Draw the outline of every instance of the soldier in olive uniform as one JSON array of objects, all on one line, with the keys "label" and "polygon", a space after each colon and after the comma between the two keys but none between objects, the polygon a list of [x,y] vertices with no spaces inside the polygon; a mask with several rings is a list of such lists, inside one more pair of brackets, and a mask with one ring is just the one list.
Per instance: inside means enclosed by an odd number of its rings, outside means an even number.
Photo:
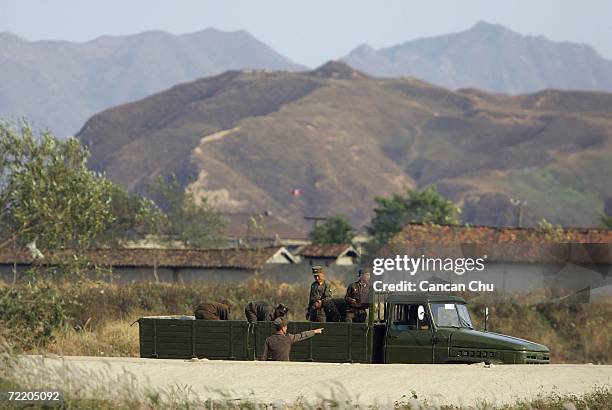
[{"label": "soldier in olive uniform", "polygon": [[370,271],[364,268],[359,270],[359,280],[350,284],[347,288],[345,299],[347,306],[345,322],[364,323],[366,320],[367,315],[366,310],[369,306],[368,300],[369,292]]},{"label": "soldier in olive uniform", "polygon": [[324,278],[324,273],[321,266],[313,266],[312,271],[314,281],[311,285],[309,297],[308,316],[308,320],[315,322],[326,322],[326,316],[325,309],[328,308],[328,304],[332,297],[331,290]]},{"label": "soldier in olive uniform", "polygon": [[326,317],[326,322],[343,322],[345,321],[347,305],[344,297],[330,299],[326,305],[325,309]]},{"label": "soldier in olive uniform", "polygon": [[269,355],[273,361],[289,361],[289,357],[292,344],[312,337],[316,334],[322,333],[323,328],[316,329],[302,332],[298,334],[291,334],[287,333],[287,329],[288,321],[283,317],[279,317],[274,320],[274,325],[276,330],[275,334],[268,337],[265,342],[261,360],[268,360]]},{"label": "soldier in olive uniform", "polygon": [[194,311],[194,315],[196,319],[208,320],[229,320],[229,315],[231,311],[231,305],[229,301],[225,300],[219,302],[203,302],[198,305]]},{"label": "soldier in olive uniform", "polygon": [[274,321],[276,318],[285,316],[289,310],[288,307],[281,303],[274,309],[273,305],[266,301],[254,301],[247,304],[245,308],[245,315],[248,322],[265,321]]}]

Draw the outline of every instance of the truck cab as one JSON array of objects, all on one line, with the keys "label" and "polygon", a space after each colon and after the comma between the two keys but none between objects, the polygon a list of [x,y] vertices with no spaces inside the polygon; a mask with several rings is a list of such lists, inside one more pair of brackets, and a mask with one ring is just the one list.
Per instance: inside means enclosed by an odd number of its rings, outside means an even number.
[{"label": "truck cab", "polygon": [[549,349],[545,346],[522,339],[491,332],[475,330],[465,301],[462,297],[422,294],[391,294],[384,298],[384,316],[376,323],[375,344],[381,354],[377,359],[384,363],[474,363],[478,362],[493,363],[523,363],[544,364],[549,363]]}]

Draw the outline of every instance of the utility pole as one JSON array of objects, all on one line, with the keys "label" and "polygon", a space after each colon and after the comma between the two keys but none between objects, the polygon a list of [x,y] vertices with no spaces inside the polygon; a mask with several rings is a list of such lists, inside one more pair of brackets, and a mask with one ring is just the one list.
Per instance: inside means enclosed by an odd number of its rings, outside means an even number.
[{"label": "utility pole", "polygon": [[520,227],[519,228],[523,226],[523,218],[524,208],[527,204],[527,201],[525,201],[518,199],[510,198],[510,201],[513,206],[518,207],[517,218],[517,227]]}]

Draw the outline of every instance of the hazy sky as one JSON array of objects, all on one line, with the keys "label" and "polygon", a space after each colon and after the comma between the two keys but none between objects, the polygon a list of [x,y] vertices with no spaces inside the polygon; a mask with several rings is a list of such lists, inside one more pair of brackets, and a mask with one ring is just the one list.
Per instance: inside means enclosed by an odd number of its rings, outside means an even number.
[{"label": "hazy sky", "polygon": [[0,31],[12,32],[29,40],[56,39],[76,41],[86,41],[104,34],[130,34],[152,29],[160,29],[175,33],[193,32],[209,27],[227,30],[244,29],[294,61],[313,67],[329,59],[341,57],[360,44],[367,43],[377,48],[392,45],[416,38],[463,30],[482,20],[502,24],[520,33],[545,36],[551,39],[592,44],[605,58],[612,59],[612,1],[608,0],[446,0],[399,1],[393,0],[305,0],[301,1],[281,0],[60,0],[0,0]]}]

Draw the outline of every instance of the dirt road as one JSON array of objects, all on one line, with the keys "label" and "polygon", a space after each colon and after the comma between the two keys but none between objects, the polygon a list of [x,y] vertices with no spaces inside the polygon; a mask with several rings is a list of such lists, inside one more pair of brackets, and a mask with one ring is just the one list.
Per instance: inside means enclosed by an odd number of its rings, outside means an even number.
[{"label": "dirt road", "polygon": [[[389,404],[399,399],[408,400],[415,392],[419,400],[426,399],[431,403],[469,405],[485,399],[490,402],[500,404],[551,392],[580,394],[589,391],[595,386],[612,385],[612,365],[500,365],[489,368],[482,365],[408,365],[394,364],[386,365],[260,362],[163,360],[159,359],[80,357],[50,358],[30,356],[22,359],[29,368],[36,367],[43,373],[73,375],[70,383],[77,385],[84,379],[92,379],[87,374],[104,374],[113,379],[118,387],[122,376],[129,375],[137,385],[166,390],[170,386],[188,386],[201,398],[220,397],[219,391],[224,392],[231,398],[244,398],[266,402],[292,402],[300,398],[331,397],[330,389],[361,404]],[[62,368],[71,370],[62,372]]]}]

